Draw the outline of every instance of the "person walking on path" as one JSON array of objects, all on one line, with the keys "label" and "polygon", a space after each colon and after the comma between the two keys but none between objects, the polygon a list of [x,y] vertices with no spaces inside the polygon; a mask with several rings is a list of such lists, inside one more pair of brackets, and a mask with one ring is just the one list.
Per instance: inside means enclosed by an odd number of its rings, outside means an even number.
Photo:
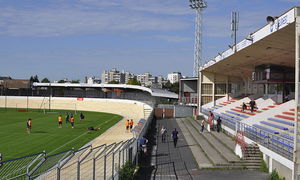
[{"label": "person walking on path", "polygon": [[256,103],[252,98],[250,102],[249,102],[251,110],[251,113],[253,113],[255,106],[256,108]]},{"label": "person walking on path", "polygon": [[128,119],[125,123],[126,131],[127,133],[129,130],[129,125],[130,123]]},{"label": "person walking on path", "polygon": [[218,117],[217,122],[217,132],[220,132],[221,128],[221,123],[222,121],[220,117]]},{"label": "person walking on path", "polygon": [[31,118],[29,118],[26,123],[27,125],[27,133],[30,134],[31,132],[32,125],[32,121]]},{"label": "person walking on path", "polygon": [[162,140],[162,142],[165,142],[166,138],[167,130],[163,125],[160,131],[161,136]]},{"label": "person walking on path", "polygon": [[200,123],[201,127],[201,133],[203,133],[204,129],[204,120],[205,119],[201,120],[201,125]]},{"label": "person walking on path", "polygon": [[174,146],[175,149],[177,145],[178,135],[178,130],[177,132],[176,128],[172,131],[172,135]]},{"label": "person walking on path", "polygon": [[148,140],[143,136],[139,141],[140,147],[143,153],[146,154],[147,152],[147,146]]},{"label": "person walking on path", "polygon": [[58,127],[61,128],[62,128],[62,116],[60,114],[58,117]]},{"label": "person walking on path", "polygon": [[134,123],[132,118],[129,123],[130,127],[130,132],[132,132],[132,130]]},{"label": "person walking on path", "polygon": [[242,109],[242,111],[245,111],[247,109],[247,105],[243,102]]},{"label": "person walking on path", "polygon": [[74,128],[74,126],[75,120],[73,116],[71,116],[70,121],[72,128]]}]

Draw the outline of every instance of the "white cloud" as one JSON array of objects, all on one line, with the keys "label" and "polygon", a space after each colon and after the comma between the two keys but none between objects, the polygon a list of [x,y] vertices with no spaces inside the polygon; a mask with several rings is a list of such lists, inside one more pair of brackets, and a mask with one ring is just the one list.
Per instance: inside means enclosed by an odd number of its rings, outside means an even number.
[{"label": "white cloud", "polygon": [[[189,24],[180,17],[174,16],[167,16],[149,15],[146,13],[142,13],[147,10],[141,9],[141,12],[133,10],[141,7],[139,6],[132,6],[133,8],[125,3],[121,4],[117,3],[118,2],[97,1],[99,7],[92,6],[94,0],[81,0],[85,3],[78,3],[71,7],[67,5],[55,8],[36,8],[29,10],[18,10],[14,8],[0,8],[0,35],[21,36],[25,36],[46,37],[79,34],[111,33],[126,31],[132,32],[143,31],[170,31],[186,29]],[[108,6],[116,7],[120,9],[104,8]],[[150,11],[156,10],[155,4]],[[127,1],[133,4],[133,1]],[[159,12],[159,6],[157,9]]]}]

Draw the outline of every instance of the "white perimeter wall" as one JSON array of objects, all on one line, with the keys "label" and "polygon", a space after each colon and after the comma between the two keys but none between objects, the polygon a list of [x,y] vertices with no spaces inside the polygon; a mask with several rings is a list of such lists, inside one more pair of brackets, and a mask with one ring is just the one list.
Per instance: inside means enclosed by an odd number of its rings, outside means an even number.
[{"label": "white perimeter wall", "polygon": [[[94,98],[84,98],[82,102],[76,99],[78,98],[71,98],[51,97],[51,109],[59,109],[74,110],[81,111],[79,110],[88,111],[103,112],[117,114],[122,116],[125,118],[131,118],[136,121],[142,118],[148,118],[144,116],[144,108],[149,109],[153,109],[149,105],[137,101],[129,100],[104,99]],[[31,97],[19,96],[0,96],[0,107],[16,108],[31,108],[40,109],[49,108],[49,97]]]}]

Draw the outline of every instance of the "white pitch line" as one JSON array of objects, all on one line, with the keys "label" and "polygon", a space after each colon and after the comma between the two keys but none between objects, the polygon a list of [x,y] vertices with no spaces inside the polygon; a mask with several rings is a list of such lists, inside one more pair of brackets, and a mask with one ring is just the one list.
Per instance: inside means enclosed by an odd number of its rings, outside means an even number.
[{"label": "white pitch line", "polygon": [[[50,153],[54,152],[59,149],[72,142],[82,136],[89,132],[90,131],[88,131],[84,133],[79,136],[78,136],[67,143],[66,143],[55,149],[49,153],[47,154],[52,154]],[[111,118],[108,120],[104,122],[99,124],[98,127],[101,125],[106,123],[114,118],[113,116],[112,118]]]}]

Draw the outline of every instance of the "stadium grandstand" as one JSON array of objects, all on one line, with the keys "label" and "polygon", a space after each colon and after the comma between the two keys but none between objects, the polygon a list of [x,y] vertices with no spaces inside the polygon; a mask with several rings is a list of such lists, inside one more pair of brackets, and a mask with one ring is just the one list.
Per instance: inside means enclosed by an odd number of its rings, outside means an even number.
[{"label": "stadium grandstand", "polygon": [[[275,168],[281,176],[287,179],[300,179],[300,136],[298,116],[299,108],[299,90],[298,86],[299,78],[299,62],[300,14],[300,7],[294,7],[277,17],[267,17],[267,25],[253,32],[249,32],[249,36],[203,65],[199,70],[198,99],[199,114],[203,114],[208,116],[210,111],[215,115],[215,120],[221,117],[224,130],[234,136],[242,135],[247,144],[257,144],[271,173]],[[252,112],[249,103],[249,102],[254,99],[256,106]],[[246,110],[241,106],[246,103]],[[239,150],[235,149],[238,154]],[[239,156],[243,156],[242,152]]]}]

